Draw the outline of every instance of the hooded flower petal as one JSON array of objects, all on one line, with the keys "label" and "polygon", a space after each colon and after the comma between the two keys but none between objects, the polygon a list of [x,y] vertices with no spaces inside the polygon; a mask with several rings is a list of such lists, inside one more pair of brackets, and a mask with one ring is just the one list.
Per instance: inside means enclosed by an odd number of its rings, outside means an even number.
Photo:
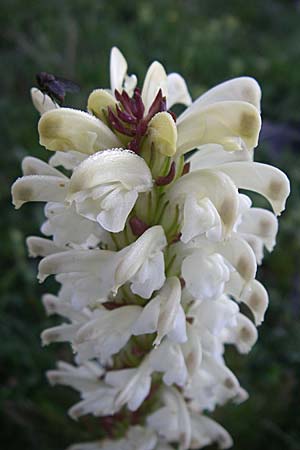
[{"label": "hooded flower petal", "polygon": [[49,150],[58,151],[68,151],[73,150],[87,154],[92,154],[104,149],[118,147],[120,146],[120,142],[116,136],[104,123],[93,116],[85,112],[69,108],[61,108],[49,111],[42,116],[39,122],[38,127],[40,138],[40,144],[44,146]]},{"label": "hooded flower petal", "polygon": [[124,228],[126,220],[136,201],[139,192],[144,192],[150,190],[152,186],[152,178],[150,170],[144,160],[134,153],[120,149],[115,149],[97,153],[81,163],[74,171],[71,180],[68,197],[69,202],[75,201],[77,212],[83,216],[91,220],[96,221],[104,228],[109,231],[118,232]]},{"label": "hooded flower petal", "polygon": [[202,95],[192,103],[192,105],[184,111],[180,117],[180,121],[186,116],[195,112],[207,106],[220,102],[229,101],[239,101],[246,102],[251,104],[260,111],[261,90],[256,80],[250,77],[239,77],[224,82],[214,87]]},{"label": "hooded flower petal", "polygon": [[290,184],[286,175],[281,171],[275,167],[260,163],[253,162],[249,163],[245,162],[234,162],[232,163],[221,165],[221,170],[231,178],[238,188],[254,191],[266,197],[271,204],[276,215],[280,215],[284,209],[286,200],[290,192]]},{"label": "hooded flower petal", "polygon": [[50,255],[54,253],[58,253],[61,249],[58,248],[52,240],[47,239],[35,236],[29,236],[26,240],[27,248],[28,246],[29,256],[33,257],[42,256],[46,256]]},{"label": "hooded flower petal", "polygon": [[145,113],[146,115],[157,94],[161,88],[163,96],[167,96],[167,75],[163,66],[158,62],[156,61],[151,64],[146,74],[142,90],[142,98],[145,108]]},{"label": "hooded flower petal", "polygon": [[67,151],[69,152],[56,151],[53,156],[49,159],[49,164],[54,167],[61,166],[68,170],[72,170],[80,164],[83,160],[87,158],[87,154],[78,152],[76,151]]},{"label": "hooded flower petal", "polygon": [[258,326],[263,322],[265,313],[269,303],[268,294],[266,290],[261,283],[256,280],[251,280],[245,287],[240,298],[240,301],[246,304],[249,308],[253,314],[255,320],[255,324]]},{"label": "hooded flower petal", "polygon": [[250,149],[257,146],[258,142],[258,137],[261,125],[261,121],[259,113],[257,109],[249,103],[238,101],[223,101],[202,107],[178,119],[178,136],[177,155],[183,154],[201,145],[210,143],[221,144],[225,149],[230,151],[237,150],[242,150],[243,147]]},{"label": "hooded flower petal", "polygon": [[257,330],[253,323],[246,317],[242,314],[237,314],[237,325],[234,327],[227,328],[226,332],[224,332],[224,341],[227,343],[235,344],[239,352],[244,353],[248,353],[256,342],[258,335]]},{"label": "hooded flower petal", "polygon": [[190,171],[194,171],[200,169],[205,169],[209,168],[213,169],[217,166],[228,163],[239,161],[252,161],[252,155],[247,149],[243,149],[239,151],[232,151],[230,152],[225,150],[222,145],[216,144],[207,144],[197,148],[199,149],[188,158],[188,162],[190,163]]},{"label": "hooded flower petal", "polygon": [[191,416],[191,449],[198,449],[216,442],[220,449],[225,449],[230,448],[233,444],[232,438],[226,430],[220,425],[208,417],[201,415],[191,413],[190,418]]},{"label": "hooded flower petal", "polygon": [[12,191],[13,203],[18,210],[25,202],[42,202],[53,201],[60,202],[64,201],[67,193],[69,181],[68,179],[64,179],[60,176],[40,175],[29,175],[17,179],[12,187]]},{"label": "hooded flower petal", "polygon": [[[39,273],[38,278],[42,283],[50,274],[74,274],[75,285],[80,292],[80,285],[76,283],[82,283],[85,279],[88,285],[83,284],[84,291],[89,292],[88,288],[91,283],[96,282],[96,290],[98,293],[98,298],[104,297],[112,290],[114,283],[114,274],[117,262],[117,256],[116,252],[94,249],[96,250],[71,250],[58,253],[48,256],[41,261],[39,265]],[[94,300],[92,297],[90,300]]]},{"label": "hooded flower petal", "polygon": [[34,106],[40,114],[41,115],[48,111],[58,108],[58,105],[46,94],[42,93],[39,89],[35,88],[31,88],[30,92],[32,101]]},{"label": "hooded flower petal", "polygon": [[116,90],[121,91],[125,77],[127,73],[127,62],[123,55],[117,47],[113,47],[111,50],[110,59],[110,81],[112,93]]},{"label": "hooded flower petal", "polygon": [[60,177],[65,180],[69,179],[61,172],[50,165],[41,160],[37,158],[31,157],[25,157],[22,162],[22,169],[23,173],[25,176],[34,175],[42,175]]},{"label": "hooded flower petal", "polygon": [[185,81],[182,76],[177,73],[170,73],[167,77],[167,90],[168,94],[167,99],[167,109],[171,108],[175,104],[182,104],[186,106],[190,105],[192,101],[186,85]]}]

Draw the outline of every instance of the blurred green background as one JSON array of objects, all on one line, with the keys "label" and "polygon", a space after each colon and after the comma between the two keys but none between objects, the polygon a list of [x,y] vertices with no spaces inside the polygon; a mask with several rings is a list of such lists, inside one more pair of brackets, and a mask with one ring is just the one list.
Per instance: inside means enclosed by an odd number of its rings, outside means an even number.
[{"label": "blurred green background", "polygon": [[260,147],[256,151],[256,160],[270,163],[284,170],[291,179],[293,192],[281,221],[277,247],[271,256],[267,256],[259,272],[259,278],[269,290],[271,304],[264,323],[259,331],[260,340],[249,356],[241,356],[231,349],[226,358],[251,397],[241,406],[228,405],[217,410],[214,416],[233,434],[236,450],[293,450],[300,449],[300,414],[299,410],[300,384],[300,303],[299,294],[300,288],[299,265],[300,243],[299,185],[300,181],[300,2],[273,0],[232,1],[204,0],[156,0],[148,1],[110,0],[53,0],[49,1],[23,0],[2,0],[0,17],[1,51],[0,105],[1,167],[1,220],[0,322],[1,432],[1,448],[39,450],[63,450],[69,443],[96,438],[102,434],[96,419],[83,418],[77,424],[67,417],[66,410],[79,397],[68,388],[52,388],[46,383],[45,370],[53,368],[56,358],[70,359],[69,350],[63,344],[41,349],[39,335],[44,328],[58,321],[46,318],[40,300],[42,292],[56,288],[49,282],[41,287],[36,280],[36,261],[28,260],[24,242],[27,235],[38,234],[43,217],[42,205],[26,205],[18,212],[10,205],[10,184],[21,174],[20,165],[23,157],[30,154],[47,160],[47,151],[38,145],[37,125],[38,115],[30,103],[29,92],[36,72],[45,71],[70,78],[82,86],[80,94],[68,95],[66,104],[84,108],[88,93],[95,87],[108,87],[108,61],[110,48],[116,44],[129,60],[129,73],[136,73],[142,79],[150,62],[156,58],[164,64],[168,72],[178,71],[185,77],[194,98],[210,87],[228,78],[246,74],[257,78],[263,89],[263,111],[264,125]]}]

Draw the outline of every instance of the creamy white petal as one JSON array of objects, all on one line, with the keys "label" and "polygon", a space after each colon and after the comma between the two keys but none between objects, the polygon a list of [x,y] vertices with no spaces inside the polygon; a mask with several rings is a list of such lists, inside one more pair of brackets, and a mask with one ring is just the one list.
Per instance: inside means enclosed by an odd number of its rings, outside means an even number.
[{"label": "creamy white petal", "polygon": [[235,345],[240,353],[248,353],[256,342],[258,335],[257,330],[253,323],[246,317],[242,314],[237,314],[237,325],[234,327],[227,328],[226,332],[224,332],[224,340],[226,343],[230,343]]},{"label": "creamy white petal", "polygon": [[95,416],[103,416],[112,415],[115,413],[114,400],[117,392],[116,389],[104,385],[95,392],[91,392],[84,395],[84,400],[76,404],[68,411],[70,416],[76,421],[80,416],[88,414],[92,414]]},{"label": "creamy white petal", "polygon": [[157,336],[153,344],[154,345],[159,345],[164,336],[172,334],[171,335],[176,342],[180,343],[186,341],[185,318],[184,312],[182,318],[182,309],[180,305],[181,297],[181,288],[179,280],[175,276],[167,279],[163,287],[157,296],[155,297],[145,306],[141,315],[138,319],[133,328],[133,334],[137,335],[141,334],[157,332]]},{"label": "creamy white petal", "polygon": [[41,118],[38,125],[38,129],[40,137],[40,144],[44,146],[49,150],[56,151],[73,151],[73,150],[87,154],[92,154],[100,150],[109,148],[120,147],[120,142],[116,136],[103,122],[91,115],[85,112],[69,108],[59,108],[45,113]]},{"label": "creamy white petal", "polygon": [[251,154],[247,149],[243,149],[239,151],[225,151],[222,145],[214,144],[207,144],[202,146],[198,147],[198,150],[189,157],[187,161],[190,163],[190,171],[194,171],[200,169],[205,169],[209,168],[213,169],[217,166],[228,163],[239,161],[252,161]]},{"label": "creamy white petal", "polygon": [[53,342],[72,342],[73,339],[80,325],[81,324],[64,324],[44,330],[41,335],[42,343],[43,346],[47,345]]},{"label": "creamy white petal", "polygon": [[47,377],[49,381],[52,385],[60,384],[69,386],[77,390],[82,392],[86,392],[95,391],[102,387],[103,383],[100,379],[104,371],[98,365],[99,369],[97,375],[89,370],[89,364],[95,364],[90,362],[82,366],[71,366],[68,364],[64,364],[64,366],[55,370],[51,370],[47,372]]},{"label": "creamy white petal", "polygon": [[111,284],[113,281],[113,272],[117,262],[115,257],[116,253],[110,251],[94,249],[96,250],[74,250],[66,251],[51,255],[42,260],[39,265],[39,280],[43,281],[50,275],[64,273],[85,273],[91,276],[98,276],[104,280],[111,271],[110,280]]},{"label": "creamy white petal", "polygon": [[164,372],[163,380],[166,385],[176,384],[180,386],[184,385],[187,379],[188,374],[183,355],[182,351],[179,345],[171,342],[166,338],[158,347],[152,350],[149,356],[150,366],[155,370],[159,372]]},{"label": "creamy white petal", "polygon": [[142,265],[135,275],[131,277],[131,288],[132,292],[144,298],[150,298],[154,291],[161,288],[165,281],[165,269],[164,256],[162,251],[160,251],[154,255],[149,257]]},{"label": "creamy white petal", "polygon": [[134,335],[139,336],[137,335],[148,334],[153,333],[157,331],[158,320],[160,315],[161,303],[159,294],[149,301],[143,309],[141,314],[133,326],[132,330]]},{"label": "creamy white petal", "polygon": [[145,113],[146,115],[159,90],[161,89],[163,96],[167,96],[167,75],[163,66],[159,62],[155,61],[150,66],[146,74],[142,90],[142,98],[145,108]]},{"label": "creamy white petal", "polygon": [[63,173],[41,160],[37,158],[31,157],[28,156],[23,159],[22,164],[22,170],[24,175],[46,175],[51,176],[60,177],[63,179],[68,179]]},{"label": "creamy white petal", "polygon": [[[161,292],[160,291],[161,307],[160,314],[158,319],[157,336],[154,342],[154,345],[159,345],[163,337],[168,334],[173,330],[174,330],[176,318],[180,312],[181,290],[181,286],[178,277],[170,277],[166,282]],[[183,332],[182,341],[183,343],[186,339],[186,334]]]},{"label": "creamy white petal", "polygon": [[234,163],[225,164],[218,168],[231,178],[238,188],[254,191],[266,197],[270,203],[276,215],[280,215],[284,209],[286,200],[290,192],[290,184],[286,175],[281,171],[275,167],[260,163],[254,162],[249,163],[245,162],[232,162]]},{"label": "creamy white petal", "polygon": [[63,202],[65,199],[67,193],[69,181],[68,179],[62,179],[62,177],[46,175],[29,175],[17,179],[12,186],[12,191],[13,203],[18,210],[24,203],[33,201],[34,202],[46,202],[50,201]]},{"label": "creamy white petal", "polygon": [[58,248],[52,240],[47,239],[35,236],[29,236],[26,240],[27,247],[29,252],[29,256],[33,257],[42,256],[47,256],[56,253],[57,253],[62,250]]},{"label": "creamy white petal", "polygon": [[167,109],[171,108],[175,104],[182,104],[188,106],[192,103],[191,97],[188,91],[186,83],[184,79],[180,74],[176,73],[170,73],[167,77],[167,90],[168,94],[167,99]]},{"label": "creamy white petal", "polygon": [[48,315],[58,314],[63,317],[66,318],[75,323],[83,323],[90,319],[86,311],[82,312],[75,310],[73,306],[65,300],[51,294],[46,294],[42,296],[42,301],[47,314]]},{"label": "creamy white petal", "polygon": [[215,246],[216,250],[232,265],[245,281],[248,281],[255,278],[256,271],[257,267],[256,263],[256,259],[253,251],[249,244],[242,239],[237,238],[233,238],[229,240],[222,243],[217,243]]},{"label": "creamy white petal", "polygon": [[188,337],[187,341],[183,344],[181,346],[184,356],[187,369],[191,378],[199,368],[202,360],[202,350],[201,337],[196,327],[191,325],[187,322],[187,337]]},{"label": "creamy white petal", "polygon": [[272,251],[275,245],[276,241],[276,236],[278,229],[278,221],[274,214],[267,210],[260,208],[251,208],[243,214],[241,222],[238,228],[238,232],[247,234],[254,235],[261,239],[268,250],[268,251]]},{"label": "creamy white petal", "polygon": [[179,441],[179,450],[187,450],[190,448],[191,438],[191,424],[190,417],[187,406],[181,393],[180,393],[174,388],[165,388],[163,392],[163,400],[166,406],[159,409],[147,418],[147,424],[157,432],[161,436],[167,439],[167,441]]},{"label": "creamy white petal", "polygon": [[48,111],[55,109],[59,107],[47,94],[42,93],[39,89],[35,88],[31,88],[30,91],[32,101],[34,106],[41,115]]},{"label": "creamy white petal", "polygon": [[116,89],[121,93],[123,82],[127,73],[127,66],[128,68],[127,62],[125,58],[121,52],[117,47],[112,47],[110,55],[110,84],[113,95]]},{"label": "creamy white petal", "polygon": [[89,156],[88,155],[84,153],[76,152],[78,151],[70,151],[66,152],[60,151],[56,151],[53,156],[51,156],[49,160],[49,164],[54,167],[61,166],[68,170],[72,170],[77,166],[85,159]]},{"label": "creamy white petal", "polygon": [[199,146],[210,143],[221,144],[227,151],[240,150],[244,147],[251,149],[257,146],[259,133],[261,125],[261,121],[259,113],[257,109],[249,103],[238,101],[225,101],[212,104],[186,115],[182,120],[178,120],[177,125],[178,136],[177,151],[177,155],[183,154]]},{"label": "creamy white petal", "polygon": [[216,422],[209,418],[203,415],[199,415],[195,413],[191,413],[191,432],[192,436],[191,441],[191,449],[198,449],[216,442],[220,449],[225,449],[230,448],[233,444],[232,438],[224,428]]},{"label": "creamy white petal", "polygon": [[250,77],[238,77],[219,84],[206,92],[195,100],[190,107],[185,110],[179,118],[179,122],[186,116],[204,107],[218,102],[229,101],[240,101],[250,103],[260,111],[261,90],[259,85],[256,80]]},{"label": "creamy white petal", "polygon": [[155,450],[160,450],[169,450],[169,447],[156,447],[157,439],[156,433],[149,429],[138,426],[134,426],[129,428],[124,438],[120,439],[106,439],[99,441],[77,444],[71,446],[66,450]]},{"label": "creamy white petal", "polygon": [[260,325],[263,322],[265,313],[267,309],[269,301],[268,294],[266,290],[262,284],[256,280],[251,280],[245,287],[240,298],[240,301],[246,304],[249,308],[253,314],[255,321],[256,326]]}]

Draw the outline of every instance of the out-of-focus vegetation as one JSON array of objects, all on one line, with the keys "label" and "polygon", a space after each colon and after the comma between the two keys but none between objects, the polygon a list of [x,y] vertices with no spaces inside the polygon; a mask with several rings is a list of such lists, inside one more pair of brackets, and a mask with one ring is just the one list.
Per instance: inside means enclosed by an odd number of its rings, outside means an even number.
[{"label": "out-of-focus vegetation", "polygon": [[110,47],[117,44],[129,61],[129,73],[136,73],[142,78],[149,63],[156,58],[170,71],[179,71],[186,79],[194,97],[215,84],[231,77],[247,74],[258,78],[263,90],[263,117],[269,121],[263,135],[265,139],[256,152],[256,159],[273,164],[283,169],[291,178],[293,192],[281,221],[277,248],[259,270],[259,277],[269,290],[271,303],[265,322],[259,331],[260,339],[250,355],[242,357],[230,349],[227,357],[244,387],[250,392],[250,400],[239,406],[229,405],[219,409],[214,416],[233,434],[236,449],[245,450],[296,450],[300,448],[300,325],[300,278],[299,273],[300,235],[300,172],[299,165],[300,139],[300,2],[284,0],[221,1],[213,0],[142,0],[138,1],[112,0],[53,0],[49,2],[32,0],[2,0],[0,20],[1,45],[0,111],[1,159],[1,239],[2,267],[0,272],[1,310],[0,327],[1,389],[1,448],[39,450],[61,450],[73,442],[94,438],[100,435],[99,421],[87,417],[74,424],[66,415],[66,410],[78,396],[66,388],[52,388],[46,383],[45,370],[53,367],[56,359],[67,359],[71,357],[66,347],[57,345],[41,350],[39,335],[42,329],[56,321],[45,316],[40,299],[42,292],[53,288],[50,282],[41,288],[36,282],[36,263],[27,259],[25,237],[31,234],[38,234],[43,215],[41,205],[26,205],[16,213],[10,203],[10,185],[21,173],[20,164],[23,157],[28,154],[47,159],[46,149],[39,147],[36,127],[38,116],[30,103],[29,92],[36,72],[45,71],[70,78],[82,85],[81,93],[67,96],[67,104],[83,108],[88,94],[94,87],[108,87],[108,59]]}]

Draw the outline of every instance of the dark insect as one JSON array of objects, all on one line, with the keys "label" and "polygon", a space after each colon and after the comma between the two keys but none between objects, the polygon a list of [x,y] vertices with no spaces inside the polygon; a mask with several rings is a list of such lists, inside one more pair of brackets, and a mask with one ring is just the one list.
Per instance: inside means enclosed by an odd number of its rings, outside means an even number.
[{"label": "dark insect", "polygon": [[78,85],[72,81],[44,72],[39,72],[41,73],[36,74],[36,78],[40,91],[47,95],[51,98],[53,102],[61,106],[64,101],[65,96],[66,92],[78,92],[80,89]]}]

